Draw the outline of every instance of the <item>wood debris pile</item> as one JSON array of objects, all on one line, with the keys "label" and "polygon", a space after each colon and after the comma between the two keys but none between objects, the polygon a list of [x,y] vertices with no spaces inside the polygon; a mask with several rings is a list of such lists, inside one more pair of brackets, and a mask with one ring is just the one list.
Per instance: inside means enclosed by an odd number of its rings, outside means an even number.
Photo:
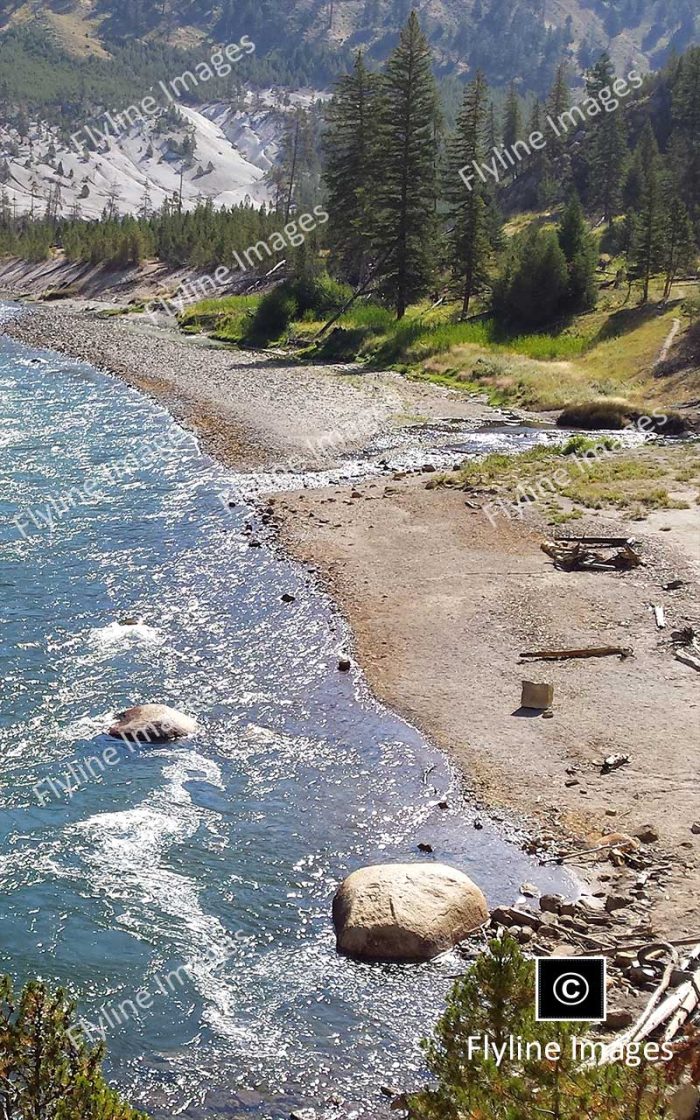
[{"label": "wood debris pile", "polygon": [[551,540],[544,541],[541,546],[542,550],[553,559],[555,566],[564,571],[608,571],[613,570],[624,571],[634,569],[642,564],[641,558],[633,547],[634,542],[633,538],[598,537],[582,537]]}]

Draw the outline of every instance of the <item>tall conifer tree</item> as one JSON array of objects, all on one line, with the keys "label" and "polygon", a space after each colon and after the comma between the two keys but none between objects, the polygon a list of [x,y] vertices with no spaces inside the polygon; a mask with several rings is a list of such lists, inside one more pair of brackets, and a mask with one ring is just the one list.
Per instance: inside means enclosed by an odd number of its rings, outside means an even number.
[{"label": "tall conifer tree", "polygon": [[670,185],[666,203],[666,234],[664,242],[663,265],[665,273],[664,296],[665,301],[669,298],[672,286],[680,270],[691,266],[697,251],[692,223],[685,204],[672,185]]},{"label": "tall conifer tree", "polygon": [[456,132],[449,144],[449,173],[447,195],[454,224],[450,236],[450,254],[453,275],[460,287],[463,316],[468,314],[471,297],[486,285],[492,250],[491,237],[493,224],[490,213],[493,204],[485,185],[478,180],[467,187],[459,174],[461,168],[472,168],[483,161],[488,143],[489,111],[486,80],[480,71],[466,89],[462,108],[458,118]]},{"label": "tall conifer tree", "polygon": [[633,215],[629,273],[631,278],[642,282],[642,302],[647,302],[651,277],[663,268],[666,225],[665,219],[661,163],[657,144],[651,124],[648,119],[639,142],[639,164],[642,175],[639,212]]},{"label": "tall conifer tree", "polygon": [[696,227],[696,236],[700,235],[700,45],[690,48],[680,60],[678,78],[673,93],[673,113],[674,127],[671,144],[672,152],[672,161],[677,170],[681,196]]},{"label": "tall conifer tree", "polygon": [[[588,149],[588,167],[589,203],[591,207],[600,207],[606,222],[612,228],[614,218],[619,210],[628,151],[621,105],[607,112],[603,107],[592,119],[589,130]],[[616,75],[609,56],[605,52],[587,76],[587,95],[600,105],[600,92],[605,89],[611,90]]]},{"label": "tall conifer tree", "polygon": [[[518,140],[522,138],[523,124],[520,101],[515,88],[515,84],[511,80],[506,98],[504,107],[503,130],[503,146],[510,151]],[[517,176],[519,170],[516,166],[514,173]]]},{"label": "tall conifer tree", "polygon": [[360,284],[365,280],[371,258],[374,206],[374,136],[379,78],[366,68],[363,57],[359,51],[351,73],[340,78],[327,109],[328,128],[325,137],[325,180],[328,192],[329,230],[331,248],[342,274],[353,283]]},{"label": "tall conifer tree", "polygon": [[377,172],[376,193],[377,211],[374,238],[378,274],[382,290],[393,301],[398,319],[403,317],[411,301],[426,293],[434,277],[437,225],[435,211],[437,170],[438,102],[430,49],[414,10],[401,32],[399,43],[389,59],[382,77],[378,114],[376,164]]},{"label": "tall conifer tree", "polygon": [[559,244],[567,261],[568,281],[567,302],[571,311],[591,310],[595,305],[597,296],[596,267],[596,244],[587,227],[583,210],[577,194],[573,193],[566,204],[558,230]]}]

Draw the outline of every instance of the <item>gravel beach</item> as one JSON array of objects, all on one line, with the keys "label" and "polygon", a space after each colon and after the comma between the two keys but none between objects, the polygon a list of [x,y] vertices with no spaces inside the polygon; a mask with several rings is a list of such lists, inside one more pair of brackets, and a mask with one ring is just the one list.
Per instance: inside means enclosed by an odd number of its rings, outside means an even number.
[{"label": "gravel beach", "polygon": [[495,416],[493,409],[436,386],[411,383],[395,373],[360,373],[356,367],[298,365],[277,356],[232,350],[200,336],[182,336],[165,315],[156,326],[142,315],[109,316],[83,301],[67,300],[57,304],[30,305],[24,314],[3,324],[4,333],[34,346],[53,349],[117,375],[166,406],[176,419],[196,432],[204,449],[226,465],[241,469],[269,468],[316,469],[333,465],[344,452],[362,451],[373,438],[419,420],[463,420],[476,423]]}]

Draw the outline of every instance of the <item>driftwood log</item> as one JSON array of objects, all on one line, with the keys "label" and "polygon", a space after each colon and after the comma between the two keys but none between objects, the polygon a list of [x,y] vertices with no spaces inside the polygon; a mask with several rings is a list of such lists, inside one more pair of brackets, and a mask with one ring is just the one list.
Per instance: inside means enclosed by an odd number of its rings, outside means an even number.
[{"label": "driftwood log", "polygon": [[[691,953],[680,962],[674,946],[667,942],[653,942],[643,949],[645,956],[655,949],[664,948],[669,954],[669,960],[665,967],[661,980],[638,1019],[628,1028],[616,1036],[604,1049],[600,1058],[601,1064],[616,1060],[621,1048],[644,1039],[657,1032],[664,1042],[672,1042],[697,1010],[700,1003],[700,944],[696,944]],[[689,974],[689,978],[678,986],[674,991],[667,994],[673,971],[679,968]]]},{"label": "driftwood log", "polygon": [[631,647],[610,646],[578,648],[555,650],[526,651],[520,654],[520,658],[535,660],[556,660],[598,658],[612,656],[619,656],[621,660],[633,655]]}]

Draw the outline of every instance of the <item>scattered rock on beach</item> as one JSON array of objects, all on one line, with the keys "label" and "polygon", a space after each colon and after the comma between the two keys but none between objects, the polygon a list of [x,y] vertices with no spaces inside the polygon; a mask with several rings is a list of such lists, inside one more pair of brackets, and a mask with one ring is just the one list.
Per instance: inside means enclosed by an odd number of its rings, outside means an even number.
[{"label": "scattered rock on beach", "polygon": [[620,909],[626,908],[632,904],[633,900],[630,896],[611,894],[606,898],[605,907],[606,911],[610,913]]},{"label": "scattered rock on beach", "polygon": [[428,960],[455,945],[488,919],[488,907],[482,891],[461,871],[440,863],[375,865],[359,869],[348,876],[340,886],[333,901],[333,918],[339,951],[360,959],[404,961]]},{"label": "scattered rock on beach", "polygon": [[613,847],[623,852],[635,852],[639,850],[640,846],[639,841],[635,838],[623,833],[610,833],[599,838],[591,837],[588,843],[587,847],[591,848],[608,846]]},{"label": "scattered rock on beach", "polygon": [[613,1031],[617,1031],[622,1030],[630,1026],[634,1021],[634,1014],[630,1011],[626,1009],[611,1009],[608,1012],[605,1024],[608,1030]]},{"label": "scattered rock on beach", "polygon": [[654,825],[648,824],[638,829],[635,834],[638,839],[643,843],[656,843],[659,839],[659,831]]},{"label": "scattered rock on beach", "polygon": [[563,896],[556,894],[543,894],[538,902],[542,911],[559,914],[564,900]]},{"label": "scattered rock on beach", "polygon": [[115,723],[109,728],[109,736],[122,737],[142,741],[167,741],[192,735],[197,731],[198,725],[194,719],[166,705],[158,704],[144,704],[130,708],[118,714]]}]

